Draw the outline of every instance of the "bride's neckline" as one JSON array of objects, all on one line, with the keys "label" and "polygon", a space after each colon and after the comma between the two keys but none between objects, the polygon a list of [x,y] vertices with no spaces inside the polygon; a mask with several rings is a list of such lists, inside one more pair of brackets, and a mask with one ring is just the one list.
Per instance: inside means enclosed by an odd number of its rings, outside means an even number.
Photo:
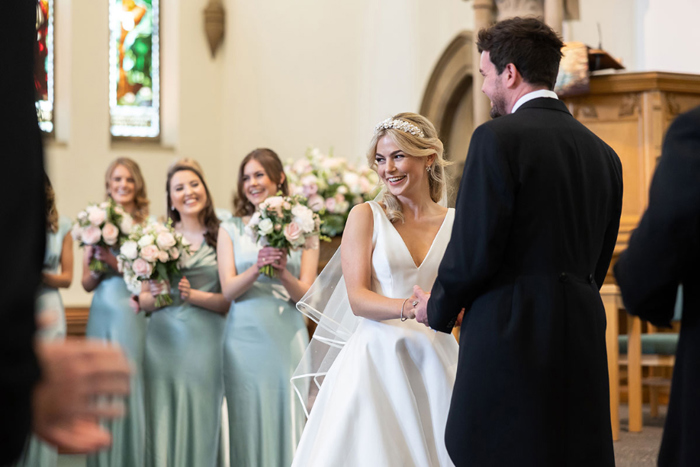
[{"label": "bride's neckline", "polygon": [[397,235],[400,239],[405,251],[409,256],[413,265],[416,269],[420,269],[429,257],[434,248],[435,242],[445,227],[447,218],[450,214],[451,210],[452,209],[448,208],[437,232],[433,238],[428,251],[424,257],[420,264],[416,264],[414,257],[407,245],[403,237],[393,224],[388,218],[383,208],[377,202],[377,205],[384,216],[384,218],[391,228]]}]

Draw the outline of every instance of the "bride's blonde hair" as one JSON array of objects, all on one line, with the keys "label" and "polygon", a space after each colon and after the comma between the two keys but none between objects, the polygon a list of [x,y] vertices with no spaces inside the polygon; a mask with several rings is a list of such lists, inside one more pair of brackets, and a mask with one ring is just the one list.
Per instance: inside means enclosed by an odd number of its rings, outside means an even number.
[{"label": "bride's blonde hair", "polygon": [[[369,165],[373,170],[377,171],[377,164],[375,159],[377,144],[382,137],[388,135],[401,151],[412,157],[427,157],[432,155],[436,156],[428,173],[429,177],[430,197],[435,202],[439,202],[443,196],[445,185],[445,167],[450,164],[444,157],[444,147],[433,124],[426,118],[418,114],[405,112],[396,115],[378,125],[374,135],[370,143],[367,158]],[[399,220],[403,223],[404,217],[399,200],[386,190],[381,201],[385,208],[387,216],[392,223]]]}]

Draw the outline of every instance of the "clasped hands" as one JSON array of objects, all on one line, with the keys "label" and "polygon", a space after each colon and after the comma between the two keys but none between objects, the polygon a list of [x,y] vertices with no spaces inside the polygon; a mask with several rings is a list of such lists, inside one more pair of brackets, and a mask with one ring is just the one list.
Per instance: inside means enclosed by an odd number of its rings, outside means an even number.
[{"label": "clasped hands", "polygon": [[256,266],[260,269],[265,266],[269,265],[276,269],[280,273],[286,270],[288,259],[288,254],[286,250],[267,246],[259,250]]},{"label": "clasped hands", "polygon": [[[425,292],[416,284],[413,289],[413,294],[407,301],[406,308],[409,308],[409,304],[416,320],[416,321],[429,327],[427,309],[427,305],[430,298],[430,292]],[[455,327],[461,326],[462,320],[466,309],[462,309],[459,314],[455,323]]]}]

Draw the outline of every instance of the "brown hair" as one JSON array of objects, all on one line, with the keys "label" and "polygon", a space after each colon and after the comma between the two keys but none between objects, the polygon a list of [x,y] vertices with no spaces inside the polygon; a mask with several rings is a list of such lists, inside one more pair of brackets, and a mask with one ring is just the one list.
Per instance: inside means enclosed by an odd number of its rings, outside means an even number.
[{"label": "brown hair", "polygon": [[47,227],[50,232],[55,233],[58,231],[58,213],[56,208],[55,199],[55,193],[53,189],[48,175],[44,173],[45,190],[46,202],[45,209],[46,207],[46,219]]},{"label": "brown hair", "polygon": [[173,208],[170,194],[170,182],[175,173],[186,170],[195,174],[201,181],[206,193],[207,200],[203,209],[199,214],[199,220],[206,230],[204,237],[206,243],[216,250],[218,233],[220,221],[216,215],[214,208],[213,200],[199,163],[189,158],[184,158],[173,163],[169,168],[167,174],[166,186],[167,200],[167,215],[174,223],[180,221],[181,217],[179,212]]},{"label": "brown hair", "polygon": [[239,169],[237,191],[233,198],[234,216],[241,217],[251,215],[255,212],[255,206],[249,201],[245,195],[243,184],[244,170],[248,162],[255,160],[261,164],[267,175],[277,185],[284,196],[289,196],[289,190],[286,174],[283,178],[284,172],[283,165],[279,157],[273,150],[265,148],[258,148],[246,155],[240,165]]},{"label": "brown hair", "polygon": [[[399,129],[390,128],[377,131],[372,138],[367,155],[367,161],[373,170],[377,171],[376,154],[376,148],[380,139],[387,134],[405,154],[414,157],[426,157],[436,155],[429,172],[429,179],[430,197],[435,202],[439,202],[444,195],[445,185],[445,167],[451,163],[444,159],[444,150],[443,145],[433,124],[426,118],[421,115],[409,112],[396,114],[391,120],[400,120],[416,126],[423,132],[423,137],[415,135]],[[382,199],[387,215],[391,222],[399,220],[403,222],[404,218],[399,200],[387,190],[384,194]]]},{"label": "brown hair", "polygon": [[147,195],[145,183],[139,165],[132,159],[125,157],[119,157],[109,164],[105,176],[106,197],[110,199],[109,189],[110,179],[117,166],[123,166],[129,171],[134,180],[135,188],[134,200],[135,210],[131,215],[136,223],[141,223],[148,217],[149,211],[148,206],[150,202]]},{"label": "brown hair", "polygon": [[553,91],[562,55],[561,49],[564,45],[557,33],[544,23],[536,18],[525,18],[515,17],[497,23],[488,28],[479,30],[477,44],[479,53],[486,51],[490,53],[490,61],[494,64],[499,76],[508,64],[512,63],[526,82],[533,85],[543,85]]}]

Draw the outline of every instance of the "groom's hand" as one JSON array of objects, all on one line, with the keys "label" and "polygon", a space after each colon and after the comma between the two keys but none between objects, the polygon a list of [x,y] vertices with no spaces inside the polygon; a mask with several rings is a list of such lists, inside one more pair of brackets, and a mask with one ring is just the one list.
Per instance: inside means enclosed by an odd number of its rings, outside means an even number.
[{"label": "groom's hand", "polygon": [[423,291],[419,286],[415,285],[413,289],[414,293],[412,297],[408,300],[412,303],[417,303],[414,306],[415,317],[416,321],[425,325],[429,327],[427,312],[427,304],[430,297],[430,294]]}]

